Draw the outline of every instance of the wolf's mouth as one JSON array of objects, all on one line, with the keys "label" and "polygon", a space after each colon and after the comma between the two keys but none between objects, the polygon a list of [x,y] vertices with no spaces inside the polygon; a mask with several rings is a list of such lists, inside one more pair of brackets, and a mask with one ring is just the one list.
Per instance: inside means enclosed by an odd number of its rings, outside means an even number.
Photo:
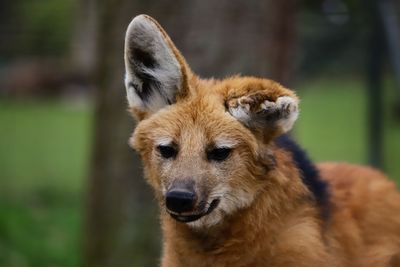
[{"label": "wolf's mouth", "polygon": [[210,214],[218,205],[220,201],[219,199],[214,199],[211,203],[206,211],[198,214],[189,215],[185,215],[170,213],[169,211],[170,216],[176,220],[180,222],[182,222],[186,223],[195,221],[206,215]]}]

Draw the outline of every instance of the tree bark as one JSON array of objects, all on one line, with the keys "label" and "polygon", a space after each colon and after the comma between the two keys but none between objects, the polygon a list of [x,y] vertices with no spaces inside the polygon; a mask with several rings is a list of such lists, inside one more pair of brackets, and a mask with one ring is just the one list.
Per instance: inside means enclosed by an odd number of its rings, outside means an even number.
[{"label": "tree bark", "polygon": [[156,266],[158,255],[158,235],[157,216],[152,200],[152,194],[143,179],[137,155],[129,147],[127,143],[134,126],[133,119],[128,115],[123,82],[124,71],[123,58],[124,32],[132,16],[125,11],[130,8],[134,14],[135,7],[125,0],[106,0],[98,1],[99,15],[97,67],[95,71],[97,92],[95,101],[96,103],[94,129],[94,145],[88,196],[84,266],[93,267]]}]

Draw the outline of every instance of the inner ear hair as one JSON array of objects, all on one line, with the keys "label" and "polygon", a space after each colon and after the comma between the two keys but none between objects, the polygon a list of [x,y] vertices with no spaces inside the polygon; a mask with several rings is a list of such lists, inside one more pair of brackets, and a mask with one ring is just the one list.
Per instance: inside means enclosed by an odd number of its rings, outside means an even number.
[{"label": "inner ear hair", "polygon": [[186,65],[182,63],[182,58],[168,36],[155,20],[146,15],[139,15],[133,19],[128,27],[125,40],[125,65],[126,71],[125,84],[127,91],[127,96],[130,107],[147,112],[154,112],[167,105],[175,103],[177,94],[182,91],[183,77],[182,71]]},{"label": "inner ear hair", "polygon": [[230,114],[242,123],[247,127],[252,130],[257,137],[261,137],[265,141],[270,141],[275,137],[289,131],[293,126],[298,116],[298,98],[294,95],[289,96],[285,95],[277,97],[275,101],[265,100],[266,98],[262,98],[257,94],[254,94],[231,99],[226,103]]}]

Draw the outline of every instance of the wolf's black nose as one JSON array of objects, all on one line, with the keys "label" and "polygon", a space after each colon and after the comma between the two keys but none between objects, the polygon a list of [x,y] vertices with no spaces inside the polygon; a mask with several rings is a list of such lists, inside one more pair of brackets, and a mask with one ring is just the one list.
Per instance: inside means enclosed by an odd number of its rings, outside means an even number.
[{"label": "wolf's black nose", "polygon": [[194,207],[196,199],[196,197],[195,193],[187,190],[179,189],[173,189],[169,191],[168,191],[166,195],[166,205],[168,209],[169,210],[178,213],[192,211]]}]

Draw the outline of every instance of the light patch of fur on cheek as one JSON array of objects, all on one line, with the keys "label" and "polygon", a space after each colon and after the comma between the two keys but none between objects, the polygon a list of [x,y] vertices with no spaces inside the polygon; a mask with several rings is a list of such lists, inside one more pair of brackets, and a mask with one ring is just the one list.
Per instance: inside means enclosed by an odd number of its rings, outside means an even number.
[{"label": "light patch of fur on cheek", "polygon": [[209,214],[204,216],[196,221],[188,223],[188,225],[194,228],[208,228],[215,225],[219,223],[223,220],[224,216],[226,213],[224,210],[224,196],[226,195],[228,188],[227,186],[217,186],[210,194],[208,201],[210,203],[215,199],[220,199],[220,203],[218,204],[217,208]]},{"label": "light patch of fur on cheek", "polygon": [[190,226],[190,227],[199,229],[204,228],[209,228],[215,225],[216,225],[222,221],[224,216],[222,212],[217,208],[215,210],[209,214],[193,222],[186,223]]},{"label": "light patch of fur on cheek", "polygon": [[220,208],[227,214],[232,214],[238,210],[250,206],[254,199],[254,194],[251,192],[246,191],[241,189],[233,190],[231,189],[225,194],[221,200],[220,204],[221,204]]},{"label": "light patch of fur on cheek", "polygon": [[222,222],[225,216],[232,214],[240,209],[250,206],[254,199],[254,195],[250,192],[243,190],[232,190],[231,186],[225,185],[227,186],[220,187],[211,194],[214,195],[218,195],[220,200],[218,207],[212,212],[196,221],[187,224],[194,228],[208,228]]},{"label": "light patch of fur on cheek", "polygon": [[223,218],[223,213],[221,209],[221,205],[222,199],[221,199],[224,193],[225,192],[220,189],[215,189],[210,195],[209,203],[211,203],[214,199],[219,198],[220,202],[218,206],[210,214],[206,215],[199,219],[193,222],[188,223],[189,226],[193,228],[208,228],[221,222]]}]

